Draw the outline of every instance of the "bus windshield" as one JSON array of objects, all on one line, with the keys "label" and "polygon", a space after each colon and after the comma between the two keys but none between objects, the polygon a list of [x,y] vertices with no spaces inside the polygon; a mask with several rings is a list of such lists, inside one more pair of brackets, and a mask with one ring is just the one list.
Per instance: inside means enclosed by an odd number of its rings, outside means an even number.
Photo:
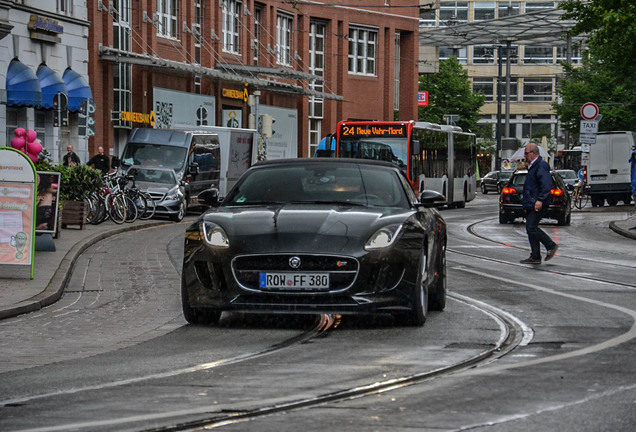
[{"label": "bus windshield", "polygon": [[183,170],[186,158],[186,148],[155,144],[150,144],[129,142],[126,146],[121,161],[122,165],[126,166],[137,165],[145,165],[150,166],[172,168],[175,172],[179,172]]},{"label": "bus windshield", "polygon": [[338,151],[339,157],[346,158],[371,159],[387,161],[405,169],[408,152],[407,138],[398,138],[394,139],[382,138],[374,139],[367,138],[363,139],[341,139]]}]

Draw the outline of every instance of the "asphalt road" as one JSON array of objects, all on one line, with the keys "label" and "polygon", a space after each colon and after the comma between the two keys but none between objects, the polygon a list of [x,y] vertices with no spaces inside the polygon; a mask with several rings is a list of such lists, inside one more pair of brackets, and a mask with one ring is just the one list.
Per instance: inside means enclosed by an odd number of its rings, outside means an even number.
[{"label": "asphalt road", "polygon": [[[452,295],[444,312],[430,314],[424,328],[398,327],[390,317],[337,319],[328,332],[311,333],[317,323],[314,317],[227,314],[218,327],[188,326],[180,313],[179,276],[184,223],[117,235],[89,248],[82,256],[65,295],[56,304],[40,311],[0,322],[0,431],[105,430],[175,430],[174,425],[205,418],[229,417],[216,427],[225,430],[284,431],[288,430],[391,431],[489,430],[500,431],[633,431],[636,427],[636,364],[633,360],[636,334],[636,250],[633,243],[608,229],[608,220],[629,209],[573,213],[572,226],[543,225],[561,246],[557,258],[536,268],[517,263],[529,253],[523,224],[498,225],[495,195],[479,196],[464,209],[442,211],[449,225],[448,282]],[[496,347],[506,330],[497,314],[514,323],[519,339],[513,350],[467,368],[426,376]],[[381,392],[347,397],[338,394],[379,384],[388,383]],[[255,415],[244,418],[240,415],[250,411]],[[408,385],[397,384],[410,376]]]}]

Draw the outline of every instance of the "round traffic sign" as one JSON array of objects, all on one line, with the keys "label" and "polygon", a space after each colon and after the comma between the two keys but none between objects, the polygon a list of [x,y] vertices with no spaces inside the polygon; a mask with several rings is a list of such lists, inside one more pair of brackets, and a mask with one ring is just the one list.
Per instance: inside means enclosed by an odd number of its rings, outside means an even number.
[{"label": "round traffic sign", "polygon": [[581,108],[581,116],[586,120],[593,120],[597,117],[599,113],[599,109],[598,107],[595,103],[589,102],[584,104]]}]

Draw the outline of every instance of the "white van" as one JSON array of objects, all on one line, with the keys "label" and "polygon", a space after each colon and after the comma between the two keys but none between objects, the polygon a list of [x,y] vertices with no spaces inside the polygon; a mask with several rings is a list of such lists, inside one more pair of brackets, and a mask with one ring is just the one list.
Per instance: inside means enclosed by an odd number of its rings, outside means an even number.
[{"label": "white van", "polygon": [[629,159],[634,147],[634,133],[627,131],[617,131],[615,132],[599,132],[596,137],[596,142],[590,145],[589,161],[587,165],[586,190],[590,196],[593,207],[603,207],[605,200],[611,207],[621,201],[628,205],[631,201],[631,184]]},{"label": "white van", "polygon": [[132,165],[142,165],[146,167],[160,167],[173,169],[185,188],[186,202],[187,207],[199,207],[198,196],[204,189],[217,188],[222,197],[244,171],[251,166],[256,142],[256,131],[249,129],[214,127],[208,127],[197,130],[158,129],[144,128],[133,129],[123,150],[120,161],[122,170],[127,171]]}]

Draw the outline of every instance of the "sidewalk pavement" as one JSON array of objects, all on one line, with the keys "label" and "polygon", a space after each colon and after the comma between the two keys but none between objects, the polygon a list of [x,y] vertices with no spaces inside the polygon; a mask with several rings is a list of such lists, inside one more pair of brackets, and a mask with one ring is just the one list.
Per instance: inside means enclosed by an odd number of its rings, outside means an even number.
[{"label": "sidewalk pavement", "polygon": [[[33,279],[7,279],[0,277],[0,319],[5,319],[25,313],[36,311],[55,302],[61,297],[73,270],[74,264],[82,252],[95,243],[108,237],[122,232],[170,223],[166,221],[157,220],[139,221],[118,225],[108,221],[98,225],[85,225],[84,229],[62,229],[59,238],[53,240],[55,247],[55,251],[36,251],[34,256],[35,268]],[[626,237],[636,240],[636,230],[630,230],[636,223],[635,217],[624,220],[611,221],[609,225],[610,229]]]},{"label": "sidewalk pavement", "polygon": [[82,252],[95,243],[108,237],[122,232],[170,223],[162,220],[138,220],[131,223],[116,224],[111,221],[106,221],[98,225],[86,224],[83,229],[61,229],[59,237],[53,240],[55,251],[35,251],[34,258],[34,278],[3,278],[0,273],[0,320],[35,311],[52,304],[60,298],[70,278],[75,263]]}]

